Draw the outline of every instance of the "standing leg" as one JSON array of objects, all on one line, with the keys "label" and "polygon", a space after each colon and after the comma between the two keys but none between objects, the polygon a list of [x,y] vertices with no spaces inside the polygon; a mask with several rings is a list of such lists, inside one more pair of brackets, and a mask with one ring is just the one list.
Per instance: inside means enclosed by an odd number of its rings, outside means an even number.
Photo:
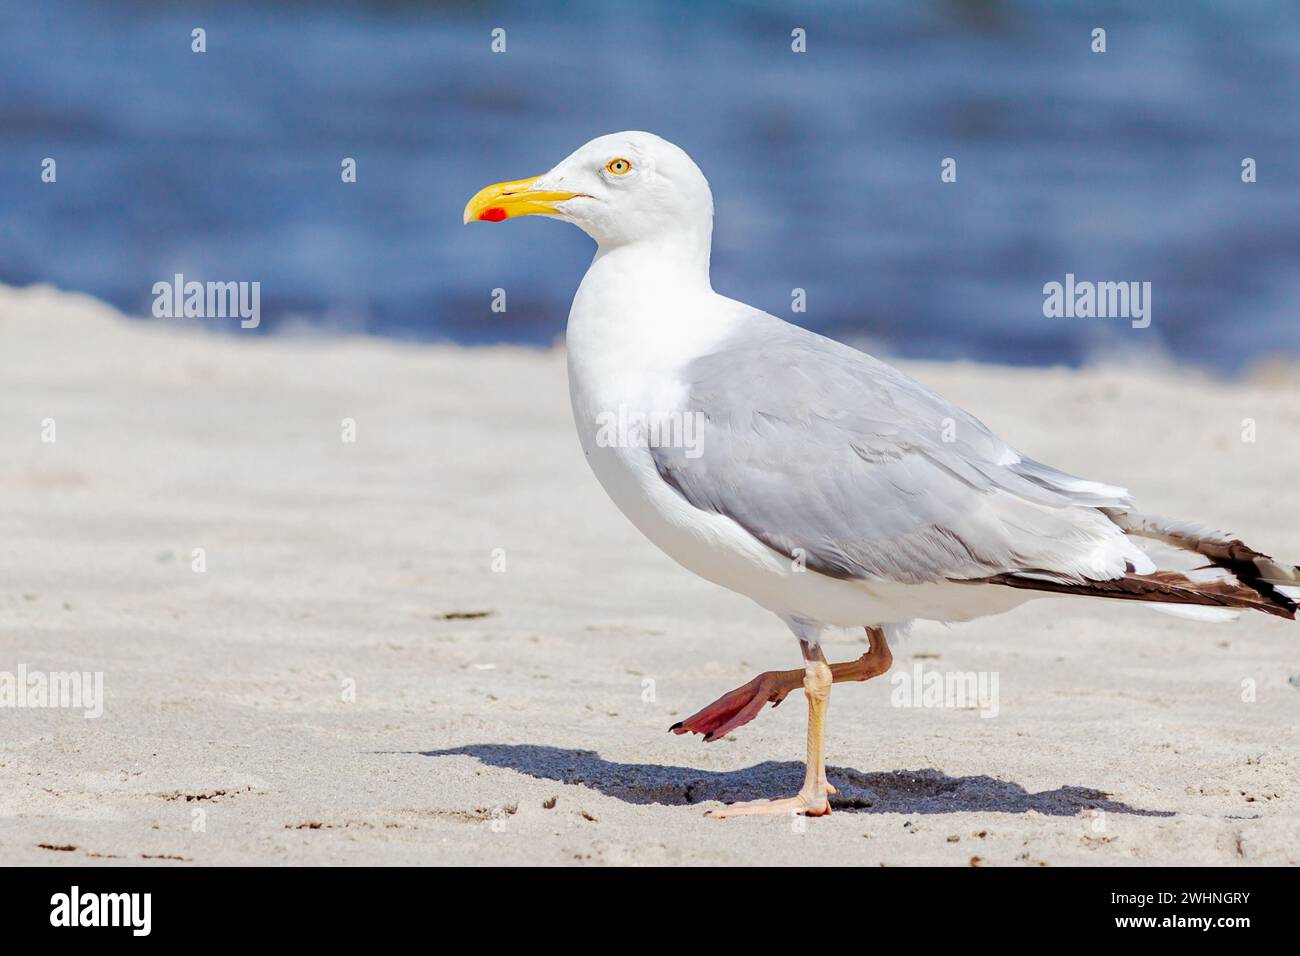
[{"label": "standing leg", "polygon": [[707,812],[706,816],[721,818],[733,816],[768,814],[798,814],[818,816],[830,813],[823,747],[825,720],[833,677],[832,671],[820,647],[800,641],[805,663],[803,685],[808,705],[807,749],[805,781],[798,795],[792,798],[753,801],[733,804]]}]

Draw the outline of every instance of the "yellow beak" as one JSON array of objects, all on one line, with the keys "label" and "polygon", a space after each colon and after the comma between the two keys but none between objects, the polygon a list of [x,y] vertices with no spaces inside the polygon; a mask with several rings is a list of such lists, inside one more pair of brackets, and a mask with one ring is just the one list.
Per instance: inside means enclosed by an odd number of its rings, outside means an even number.
[{"label": "yellow beak", "polygon": [[531,187],[541,177],[533,177],[523,180],[494,184],[483,189],[470,200],[464,211],[464,224],[476,220],[494,222],[524,215],[554,213],[556,204],[583,194],[560,192],[532,191]]}]

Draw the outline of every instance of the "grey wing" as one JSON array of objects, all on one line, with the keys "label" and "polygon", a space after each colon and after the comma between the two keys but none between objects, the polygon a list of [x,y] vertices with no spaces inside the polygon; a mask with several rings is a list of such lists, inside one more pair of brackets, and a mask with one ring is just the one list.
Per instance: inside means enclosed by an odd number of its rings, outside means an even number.
[{"label": "grey wing", "polygon": [[689,365],[686,410],[700,426],[694,449],[659,447],[650,449],[660,476],[697,508],[728,516],[769,547],[788,556],[802,555],[810,568],[832,576],[920,583],[1025,571],[1068,579],[1117,577],[1124,574],[1129,548],[1120,529],[1098,508],[1126,509],[1130,504],[1123,489],[1080,479],[1020,456],[978,420],[891,367],[853,349],[758,312],[743,335]]}]

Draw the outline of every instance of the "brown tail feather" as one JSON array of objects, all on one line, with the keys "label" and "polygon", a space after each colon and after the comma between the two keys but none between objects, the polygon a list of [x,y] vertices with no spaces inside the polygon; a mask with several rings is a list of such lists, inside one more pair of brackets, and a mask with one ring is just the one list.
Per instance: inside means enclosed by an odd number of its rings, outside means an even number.
[{"label": "brown tail feather", "polygon": [[1271,588],[1272,594],[1265,593],[1256,585],[1249,586],[1227,579],[1208,582],[1195,582],[1176,572],[1157,571],[1146,575],[1129,574],[1122,578],[1074,583],[1062,580],[1012,573],[1002,574],[969,582],[999,584],[1011,587],[1082,596],[1090,596],[1141,601],[1257,610],[1290,620],[1295,620],[1297,605],[1291,599]]},{"label": "brown tail feather", "polygon": [[1202,555],[1214,566],[1228,570],[1241,585],[1254,590],[1270,605],[1286,609],[1293,620],[1297,605],[1290,595],[1280,590],[1279,586],[1293,588],[1300,586],[1300,567],[1280,563],[1270,556],[1247,545],[1238,538],[1197,525],[1151,515],[1108,509],[1101,509],[1129,535],[1155,540]]}]

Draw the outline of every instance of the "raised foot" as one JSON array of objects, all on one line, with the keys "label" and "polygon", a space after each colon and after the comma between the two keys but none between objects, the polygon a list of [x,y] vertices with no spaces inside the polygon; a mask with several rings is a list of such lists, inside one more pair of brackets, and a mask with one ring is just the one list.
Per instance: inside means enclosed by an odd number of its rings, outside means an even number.
[{"label": "raised foot", "polygon": [[[707,811],[705,817],[723,819],[730,817],[760,815],[789,815],[822,816],[831,814],[831,808],[826,794],[819,796],[802,792],[795,797],[771,800],[759,800],[742,802]],[[827,785],[827,794],[835,792],[834,788]]]},{"label": "raised foot", "polygon": [[802,671],[779,672],[770,671],[759,675],[744,685],[725,694],[695,714],[669,728],[674,734],[701,733],[707,743],[716,741],[731,731],[751,721],[768,701],[776,706],[793,690],[802,686]]}]

